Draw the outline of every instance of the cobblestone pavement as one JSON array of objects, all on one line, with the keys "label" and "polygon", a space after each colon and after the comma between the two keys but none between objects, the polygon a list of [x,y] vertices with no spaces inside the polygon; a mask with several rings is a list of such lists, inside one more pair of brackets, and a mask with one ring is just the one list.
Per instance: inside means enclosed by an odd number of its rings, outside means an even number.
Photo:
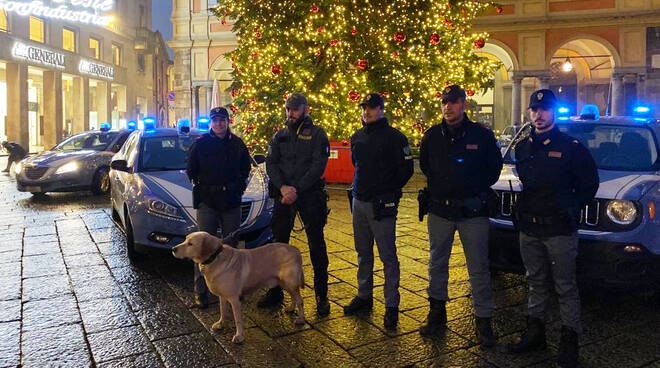
[{"label": "cobblestone pavement", "polygon": [[[447,333],[440,338],[425,341],[417,332],[428,311],[425,289],[427,285],[428,241],[425,225],[416,221],[416,203],[413,193],[404,197],[398,225],[398,249],[401,265],[401,313],[399,329],[392,334],[383,329],[382,265],[377,261],[374,312],[368,317],[344,317],[341,309],[356,293],[356,255],[353,249],[351,218],[344,191],[332,191],[331,202],[332,211],[326,231],[329,253],[331,314],[325,318],[315,317],[313,291],[308,284],[304,291],[307,324],[295,328],[292,316],[280,310],[260,311],[254,304],[263,291],[246,298],[244,308],[248,330],[245,343],[239,346],[232,344],[233,326],[215,334],[209,328],[219,317],[217,302],[204,311],[187,308],[192,299],[192,269],[190,264],[177,260],[165,253],[154,254],[139,268],[130,265],[125,255],[123,234],[110,219],[107,198],[95,197],[88,193],[54,194],[40,200],[16,191],[13,178],[0,174],[0,367],[90,366],[103,367],[358,367],[441,366],[464,367],[552,367],[557,350],[560,325],[555,304],[550,313],[549,348],[539,353],[515,356],[505,354],[499,349],[483,351],[476,344],[467,271],[459,240],[455,244],[451,258]],[[641,293],[620,294],[604,300],[583,289],[585,335],[582,340],[581,363],[583,367],[660,367],[660,302]],[[495,274],[493,278],[497,308],[494,318],[495,330],[502,344],[509,341],[524,328],[525,280],[521,275]],[[313,280],[304,234],[297,233],[292,243],[304,252],[306,280]],[[407,189],[419,187],[422,178],[416,177]]]}]

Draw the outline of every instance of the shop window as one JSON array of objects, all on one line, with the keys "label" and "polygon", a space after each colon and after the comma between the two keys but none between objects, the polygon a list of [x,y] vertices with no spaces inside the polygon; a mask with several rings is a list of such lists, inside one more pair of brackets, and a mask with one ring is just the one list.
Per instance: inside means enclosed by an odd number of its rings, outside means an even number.
[{"label": "shop window", "polygon": [[8,32],[8,21],[6,13],[4,10],[0,10],[0,32]]},{"label": "shop window", "polygon": [[121,65],[121,47],[117,45],[113,44],[112,45],[112,49],[113,61],[115,65]]},{"label": "shop window", "polygon": [[30,39],[33,41],[44,43],[45,41],[45,29],[44,20],[31,16],[29,19],[29,23]]},{"label": "shop window", "polygon": [[72,30],[67,28],[63,28],[62,38],[63,42],[62,48],[65,50],[76,53],[76,35],[75,31]]},{"label": "shop window", "polygon": [[101,41],[97,39],[93,38],[89,38],[89,45],[91,56],[97,59],[101,59]]}]

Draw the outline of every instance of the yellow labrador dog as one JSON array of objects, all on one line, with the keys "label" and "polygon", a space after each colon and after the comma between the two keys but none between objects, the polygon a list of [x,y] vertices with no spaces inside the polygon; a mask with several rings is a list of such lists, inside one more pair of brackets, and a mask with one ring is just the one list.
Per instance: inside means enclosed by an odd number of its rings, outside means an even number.
[{"label": "yellow labrador dog", "polygon": [[195,232],[188,235],[184,242],[174,247],[172,251],[175,257],[181,259],[190,259],[199,265],[210,291],[219,298],[220,308],[220,320],[213,325],[212,329],[221,329],[229,314],[227,302],[231,305],[236,328],[236,333],[232,339],[233,343],[241,343],[244,339],[245,331],[242,317],[240,297],[260,288],[272,288],[278,285],[288,292],[291,296],[291,304],[285,311],[292,312],[297,308],[298,312],[295,324],[304,324],[305,320],[303,306],[303,301],[300,290],[304,285],[301,251],[290,245],[282,243],[271,243],[252,250],[236,249],[222,243],[220,239],[205,232]]}]

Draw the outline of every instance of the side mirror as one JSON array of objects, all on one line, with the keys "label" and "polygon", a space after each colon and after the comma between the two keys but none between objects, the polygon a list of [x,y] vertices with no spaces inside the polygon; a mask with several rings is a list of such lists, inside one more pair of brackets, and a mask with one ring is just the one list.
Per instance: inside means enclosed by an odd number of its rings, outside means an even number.
[{"label": "side mirror", "polygon": [[253,156],[254,160],[257,164],[261,164],[265,162],[266,160],[266,156],[261,154],[258,154]]},{"label": "side mirror", "polygon": [[111,148],[111,152],[116,153],[121,149],[121,146],[118,144],[114,144]]},{"label": "side mirror", "polygon": [[114,160],[116,161],[112,161],[110,167],[114,170],[126,172],[129,172],[129,169],[127,165],[127,161],[125,160]]}]

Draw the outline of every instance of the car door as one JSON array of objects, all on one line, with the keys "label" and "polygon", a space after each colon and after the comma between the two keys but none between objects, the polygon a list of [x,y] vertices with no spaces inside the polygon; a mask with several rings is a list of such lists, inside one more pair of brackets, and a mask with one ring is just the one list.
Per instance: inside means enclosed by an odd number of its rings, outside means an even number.
[{"label": "car door", "polygon": [[[112,197],[115,202],[116,208],[123,220],[123,209],[126,199],[126,188],[129,181],[132,180],[132,173],[125,172],[117,170],[112,170],[111,179],[111,183]],[[116,154],[115,159],[126,160],[133,154],[139,140],[139,133],[132,134],[117,155]]]}]

